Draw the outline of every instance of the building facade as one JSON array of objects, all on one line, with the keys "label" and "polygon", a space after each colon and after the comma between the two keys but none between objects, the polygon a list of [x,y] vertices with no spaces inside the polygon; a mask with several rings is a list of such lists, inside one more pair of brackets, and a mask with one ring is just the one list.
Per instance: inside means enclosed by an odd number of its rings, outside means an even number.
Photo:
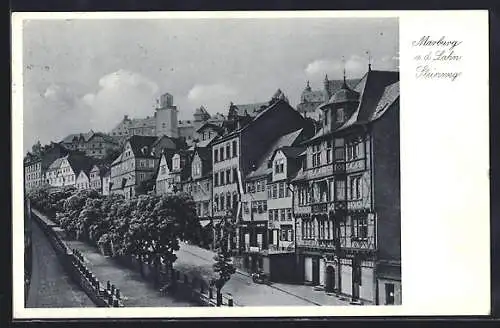
[{"label": "building facade", "polygon": [[165,151],[175,151],[179,145],[178,141],[168,137],[138,136],[136,135],[129,138],[125,143],[123,152],[115,159],[111,165],[111,193],[123,194],[127,198],[135,197],[136,193],[136,188],[142,184],[153,179],[156,173],[160,159],[161,153]]},{"label": "building facade", "polygon": [[60,143],[64,148],[75,151],[79,151],[90,157],[101,159],[105,157],[110,150],[115,149],[119,147],[119,143],[116,139],[105,134],[98,132],[91,131],[86,133],[72,134],[63,139]]},{"label": "building facade", "polygon": [[45,174],[50,165],[55,160],[68,154],[70,151],[59,144],[55,143],[44,146],[39,146],[39,149],[35,152],[28,152],[24,159],[24,182],[26,190],[29,190],[41,186],[46,183]]},{"label": "building facade", "polygon": [[88,172],[81,170],[77,176],[75,187],[79,190],[86,190],[91,189],[90,180]]},{"label": "building facade", "polygon": [[104,173],[102,180],[102,194],[104,195],[108,195],[110,194],[111,174],[110,170],[108,167]]},{"label": "building facade", "polygon": [[[90,189],[94,189],[102,193],[103,189],[104,181],[103,177],[104,179],[105,174],[109,172],[109,167],[104,165],[94,165],[91,169],[89,173],[89,175]],[[109,184],[108,187],[109,189]]]},{"label": "building facade", "polygon": [[71,186],[76,187],[77,179],[81,171],[85,171],[88,172],[94,164],[94,159],[81,154],[75,154],[73,153],[57,159],[49,166],[45,174],[45,180],[47,184],[53,187],[66,187]]},{"label": "building facade", "polygon": [[384,304],[401,304],[400,246],[399,166],[399,73],[369,70],[353,90],[345,83],[321,108],[324,112],[321,130],[306,143],[307,148],[302,167],[293,182],[295,190],[294,209],[297,231],[297,248],[302,268],[299,273],[304,281],[330,293],[334,292],[349,296],[353,303]]}]

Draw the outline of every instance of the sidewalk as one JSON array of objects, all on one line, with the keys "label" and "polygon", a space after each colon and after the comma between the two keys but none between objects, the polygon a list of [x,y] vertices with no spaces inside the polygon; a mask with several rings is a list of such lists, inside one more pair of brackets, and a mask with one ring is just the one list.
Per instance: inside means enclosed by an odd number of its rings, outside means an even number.
[{"label": "sidewalk", "polygon": [[163,295],[150,284],[143,280],[139,273],[118,264],[110,258],[104,256],[91,246],[79,241],[69,240],[64,240],[70,249],[78,249],[84,257],[85,262],[88,268],[92,271],[102,284],[106,284],[108,280],[118,288],[120,289],[124,306],[129,307],[192,307],[196,305],[183,300],[174,299],[168,295]]},{"label": "sidewalk", "polygon": [[348,299],[342,299],[337,297],[333,294],[328,294],[323,291],[315,291],[312,286],[300,285],[289,284],[279,283],[274,283],[270,286],[295,296],[303,298],[318,305],[327,306],[346,306],[350,304]]}]

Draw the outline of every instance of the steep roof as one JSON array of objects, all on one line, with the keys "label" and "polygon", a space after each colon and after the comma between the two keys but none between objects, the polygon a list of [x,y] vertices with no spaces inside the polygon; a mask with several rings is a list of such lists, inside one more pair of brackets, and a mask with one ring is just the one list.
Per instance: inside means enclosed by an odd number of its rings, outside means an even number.
[{"label": "steep roof", "polygon": [[351,116],[339,127],[335,131],[331,131],[323,127],[308,141],[312,141],[321,137],[327,136],[336,131],[340,131],[354,125],[368,123],[381,116],[399,96],[399,72],[395,71],[381,71],[371,70],[366,73],[353,90],[360,94],[360,100],[357,108]]},{"label": "steep roof", "polygon": [[[339,80],[328,80],[328,91],[330,95],[332,95],[341,88],[344,82],[343,78]],[[347,79],[346,82],[348,87],[352,88],[351,89],[359,83],[360,79]]]},{"label": "steep roof", "polygon": [[66,157],[60,157],[55,160],[49,165],[48,170],[57,170],[61,165],[65,158]]},{"label": "steep roof", "polygon": [[156,119],[153,115],[153,117],[149,117],[138,119],[133,119],[132,118],[131,123],[129,128],[136,128],[147,127],[156,126]]},{"label": "steep roof", "polygon": [[369,118],[372,122],[382,116],[389,107],[398,99],[400,94],[399,85],[399,81],[386,87],[382,96],[375,110]]},{"label": "steep roof", "polygon": [[299,137],[304,131],[304,129],[299,129],[288,134],[284,135],[279,138],[272,144],[270,146],[259,160],[256,165],[256,169],[248,174],[246,178],[251,179],[264,176],[272,173],[272,168],[268,168],[268,163],[272,158],[277,149],[284,147],[291,146],[300,140]]},{"label": "steep roof", "polygon": [[75,173],[75,174],[79,174],[80,171],[84,171],[87,175],[91,169],[95,161],[91,158],[83,155],[75,154],[71,154],[67,156],[66,157],[71,167]]},{"label": "steep roof", "polygon": [[153,136],[145,136],[133,135],[127,140],[130,144],[132,152],[133,152],[134,156],[139,157],[154,157],[151,153],[153,144],[157,141],[157,137]]},{"label": "steep roof", "polygon": [[294,159],[299,158],[306,149],[306,147],[296,147],[286,146],[279,149],[277,150],[281,150],[287,158]]},{"label": "steep roof", "polygon": [[360,124],[367,123],[371,121],[380,101],[385,102],[387,101],[382,98],[385,94],[385,99],[396,99],[395,97],[399,96],[399,83],[386,91],[387,87],[399,81],[399,72],[395,71],[373,71],[373,70],[366,73],[364,77],[356,87],[355,90],[361,94],[359,106],[352,116],[340,127],[336,130],[342,130],[355,124]]}]

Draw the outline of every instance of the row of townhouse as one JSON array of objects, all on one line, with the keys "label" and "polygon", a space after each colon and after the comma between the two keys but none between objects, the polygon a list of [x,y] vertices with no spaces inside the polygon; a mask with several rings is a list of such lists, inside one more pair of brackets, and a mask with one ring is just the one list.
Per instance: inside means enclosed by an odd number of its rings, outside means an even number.
[{"label": "row of townhouse", "polygon": [[276,97],[251,115],[241,112],[231,104],[227,120],[220,126],[204,125],[199,130],[200,135],[213,135],[188,150],[162,156],[156,180],[157,193],[167,193],[182,189],[193,196],[202,225],[214,241],[221,232],[216,228],[219,221],[227,219],[235,220],[238,228],[229,241],[237,265],[243,270],[254,271],[263,270],[275,281],[301,282],[312,285],[316,290],[350,296],[355,303],[382,304],[401,304],[401,284],[399,154],[399,72],[370,70],[351,87],[345,80],[319,108],[322,112],[320,127],[302,116],[283,99]]},{"label": "row of townhouse", "polygon": [[83,190],[94,189],[104,194],[108,194],[103,181],[108,174],[109,176],[109,168],[107,165],[95,160],[95,159],[79,153],[68,153],[70,154],[58,158],[51,163],[45,174],[45,183],[50,186],[55,188],[68,187],[74,187],[79,190]]}]

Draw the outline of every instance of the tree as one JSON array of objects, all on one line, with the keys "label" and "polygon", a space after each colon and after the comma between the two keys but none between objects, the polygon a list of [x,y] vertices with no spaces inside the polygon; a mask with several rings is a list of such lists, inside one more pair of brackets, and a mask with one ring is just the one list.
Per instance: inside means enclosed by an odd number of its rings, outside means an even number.
[{"label": "tree", "polygon": [[105,163],[112,163],[121,153],[121,148],[117,147],[113,147],[107,149],[102,161]]},{"label": "tree", "polygon": [[156,183],[155,179],[151,178],[151,179],[141,181],[139,185],[135,187],[136,196],[137,195],[142,195],[147,194],[152,191],[153,191],[156,184]]},{"label": "tree", "polygon": [[37,155],[41,155],[42,147],[40,142],[38,139],[37,143],[35,143],[32,147],[32,154]]},{"label": "tree", "polygon": [[217,292],[217,306],[222,306],[222,293],[221,291],[223,287],[230,279],[232,274],[236,273],[236,269],[232,261],[231,254],[228,246],[230,237],[235,229],[235,224],[227,217],[221,224],[222,232],[221,236],[217,239],[217,253],[214,257],[215,263],[213,264],[213,268],[214,272],[218,274],[216,278],[210,284],[215,285]]}]

